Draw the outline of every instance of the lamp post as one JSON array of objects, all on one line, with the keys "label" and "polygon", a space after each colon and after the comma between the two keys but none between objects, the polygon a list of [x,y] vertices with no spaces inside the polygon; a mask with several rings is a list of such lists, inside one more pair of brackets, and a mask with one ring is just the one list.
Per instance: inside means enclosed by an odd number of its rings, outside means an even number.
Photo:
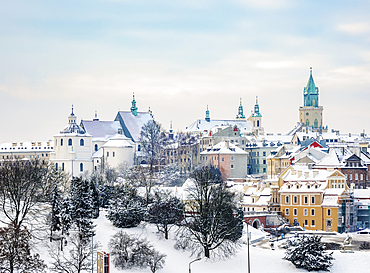
[{"label": "lamp post", "polygon": [[189,263],[189,273],[191,273],[191,264],[194,262],[199,261],[202,259],[200,257],[190,262]]},{"label": "lamp post", "polygon": [[251,224],[251,220],[250,219],[247,223],[247,240],[248,256],[248,273],[250,273],[250,260],[249,245],[249,231],[248,227],[250,222]]}]

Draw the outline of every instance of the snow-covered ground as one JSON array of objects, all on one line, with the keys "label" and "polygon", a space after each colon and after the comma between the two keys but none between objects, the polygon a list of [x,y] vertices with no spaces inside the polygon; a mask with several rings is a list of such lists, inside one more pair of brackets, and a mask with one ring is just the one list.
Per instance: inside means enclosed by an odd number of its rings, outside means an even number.
[{"label": "snow-covered ground", "polygon": [[[124,231],[131,234],[135,233],[147,238],[159,251],[167,254],[166,261],[164,268],[158,272],[166,273],[183,272],[188,272],[189,262],[195,259],[190,257],[190,253],[176,250],[174,248],[173,231],[171,230],[169,240],[165,240],[162,234],[158,234],[154,225],[147,224],[134,228],[124,229]],[[285,251],[277,247],[276,250],[272,250],[268,247],[268,243],[263,244],[257,243],[256,246],[250,246],[250,257],[251,263],[250,268],[252,272],[264,273],[271,272],[277,273],[282,272],[307,272],[306,270],[298,269],[288,261],[282,259]],[[203,260],[192,263],[191,268],[192,273],[201,272],[224,273],[247,272],[247,246],[243,245],[240,251],[233,257],[225,261],[211,262],[204,259]],[[330,272],[337,273],[362,272],[369,272],[370,260],[370,251],[357,251],[354,253],[342,253],[339,251],[334,251],[335,260]],[[119,229],[112,226],[110,222],[104,217],[104,212],[95,222],[97,225],[97,234],[93,239],[100,241],[102,245],[102,251],[109,252],[108,245],[109,239],[111,235],[115,234]],[[145,269],[121,270],[111,267],[111,273],[120,272],[128,272],[133,273],[150,272],[149,268]],[[265,236],[265,233],[250,227],[251,241]],[[344,235],[337,235],[342,237]]]},{"label": "snow-covered ground", "polygon": [[[167,255],[165,264],[163,269],[159,270],[160,273],[166,273],[189,272],[189,262],[195,259],[187,251],[174,250],[174,230],[170,230],[170,240],[165,240],[163,234],[158,234],[155,226],[150,224],[143,224],[136,228],[122,229],[126,232],[132,234],[137,234],[148,239],[154,246],[158,250]],[[297,269],[289,262],[282,259],[285,251],[277,246],[275,251],[270,249],[268,241],[265,240],[250,246],[251,272],[265,273],[270,272],[278,273],[301,272],[308,272],[302,269]],[[238,253],[234,256],[227,260],[214,262],[203,260],[192,263],[191,268],[192,273],[224,273],[247,272],[247,245],[244,244]],[[335,259],[331,272],[336,273],[369,272],[370,262],[370,251],[355,251],[355,253],[342,253],[336,249],[333,255]],[[99,241],[101,245],[100,251],[109,252],[108,244],[111,236],[121,229],[113,226],[105,217],[105,212],[101,211],[100,217],[93,222],[96,224],[96,236],[94,236],[94,242]],[[32,248],[34,252],[38,252],[48,265],[51,266],[51,259],[48,254],[48,250],[44,245],[46,244],[40,242]],[[150,273],[150,268],[142,269],[120,270],[111,265],[110,273],[117,273],[124,272],[129,273]],[[266,236],[265,232],[249,227],[252,241]],[[323,241],[337,242],[341,243],[345,237],[344,233],[339,235],[324,236]],[[353,240],[370,241],[370,235],[357,235],[353,235]],[[246,241],[246,229],[243,230],[245,234],[243,240]],[[280,241],[276,246],[285,241]],[[96,259],[96,253],[93,258]],[[93,271],[96,272],[96,266]]]}]

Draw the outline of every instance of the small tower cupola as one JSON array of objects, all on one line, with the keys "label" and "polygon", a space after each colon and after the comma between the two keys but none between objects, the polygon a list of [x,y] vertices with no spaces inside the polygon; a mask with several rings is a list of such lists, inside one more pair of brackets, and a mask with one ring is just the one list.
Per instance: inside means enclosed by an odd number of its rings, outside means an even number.
[{"label": "small tower cupola", "polygon": [[68,123],[71,124],[75,124],[76,122],[76,116],[74,114],[73,110],[73,106],[72,104],[72,108],[70,116],[68,118]]},{"label": "small tower cupola", "polygon": [[210,113],[208,108],[208,104],[207,106],[206,115],[205,120],[208,122],[210,122]]},{"label": "small tower cupola", "polygon": [[134,116],[137,116],[137,110],[138,108],[136,106],[136,102],[134,92],[133,94],[132,107],[130,108],[131,112]]},{"label": "small tower cupola", "polygon": [[256,117],[262,117],[261,113],[259,111],[258,96],[256,96],[256,103],[254,107],[254,111],[253,116]]},{"label": "small tower cupola", "polygon": [[96,110],[95,113],[93,121],[99,121],[98,115]]},{"label": "small tower cupola", "polygon": [[173,140],[174,136],[173,132],[172,121],[170,123],[169,138],[169,139]]},{"label": "small tower cupola", "polygon": [[243,113],[242,99],[240,97],[240,104],[238,110],[238,116],[237,114],[236,119],[245,119],[245,117]]}]

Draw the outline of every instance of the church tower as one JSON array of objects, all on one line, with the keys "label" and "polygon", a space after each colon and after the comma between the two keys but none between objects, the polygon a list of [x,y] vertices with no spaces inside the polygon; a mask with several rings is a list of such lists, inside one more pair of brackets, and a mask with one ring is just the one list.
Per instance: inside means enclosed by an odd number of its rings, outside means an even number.
[{"label": "church tower", "polygon": [[207,106],[206,115],[205,120],[208,122],[210,122],[210,112],[208,108],[208,104]]},{"label": "church tower", "polygon": [[137,116],[137,111],[138,107],[137,109],[136,104],[135,96],[133,93],[132,107],[130,108],[131,112],[134,116]]},{"label": "church tower", "polygon": [[300,123],[303,123],[305,126],[310,127],[315,131],[316,130],[323,129],[323,107],[319,105],[319,90],[316,86],[312,74],[312,66],[310,69],[310,74],[308,82],[306,86],[303,90],[304,106],[299,108],[299,115]]},{"label": "church tower", "polygon": [[240,104],[238,110],[238,115],[236,115],[236,119],[239,120],[245,120],[245,117],[243,113],[242,99],[240,97]]},{"label": "church tower", "polygon": [[264,128],[262,126],[262,116],[259,110],[258,96],[256,96],[256,103],[254,107],[254,111],[252,111],[251,116],[247,119],[252,122],[253,127],[252,131],[256,134],[259,134],[264,132]]}]

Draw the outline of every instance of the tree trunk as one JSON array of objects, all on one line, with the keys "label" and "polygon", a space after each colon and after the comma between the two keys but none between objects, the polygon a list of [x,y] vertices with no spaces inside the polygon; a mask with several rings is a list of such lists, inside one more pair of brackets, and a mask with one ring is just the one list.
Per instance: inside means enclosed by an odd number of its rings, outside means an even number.
[{"label": "tree trunk", "polygon": [[166,225],[164,229],[165,233],[165,239],[168,240],[168,228]]},{"label": "tree trunk", "polygon": [[210,258],[210,251],[208,247],[209,246],[204,246],[205,256],[206,258]]}]

